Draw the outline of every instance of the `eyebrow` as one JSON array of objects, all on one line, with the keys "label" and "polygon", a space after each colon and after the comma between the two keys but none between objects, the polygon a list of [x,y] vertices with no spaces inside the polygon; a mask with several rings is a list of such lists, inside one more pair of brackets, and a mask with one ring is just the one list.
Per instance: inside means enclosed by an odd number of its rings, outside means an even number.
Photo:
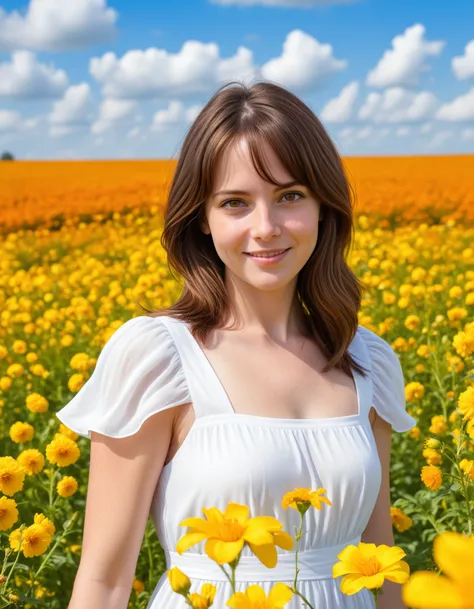
[{"label": "eyebrow", "polygon": [[[211,196],[216,197],[220,195],[230,195],[234,194],[245,195],[250,195],[249,191],[239,190],[225,190],[221,191],[218,191]],[[297,181],[292,181],[281,185],[274,189],[274,192],[297,185],[301,184]]]}]

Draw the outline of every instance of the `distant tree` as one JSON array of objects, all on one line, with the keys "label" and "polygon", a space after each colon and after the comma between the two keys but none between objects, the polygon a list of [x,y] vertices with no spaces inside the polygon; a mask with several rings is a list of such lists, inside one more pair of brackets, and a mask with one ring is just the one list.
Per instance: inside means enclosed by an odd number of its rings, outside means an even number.
[{"label": "distant tree", "polygon": [[6,151],[4,152],[3,152],[0,158],[3,161],[10,161],[14,160],[14,155],[11,153],[7,151]]}]

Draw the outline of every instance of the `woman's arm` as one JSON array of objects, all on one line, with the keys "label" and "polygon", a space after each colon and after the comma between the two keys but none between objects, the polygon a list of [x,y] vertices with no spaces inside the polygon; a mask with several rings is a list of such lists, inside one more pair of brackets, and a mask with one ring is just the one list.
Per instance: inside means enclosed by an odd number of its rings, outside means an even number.
[{"label": "woman's arm", "polygon": [[112,438],[92,431],[91,444],[90,469],[85,514],[83,541],[80,563],[68,609],[127,609],[138,558],[153,496],[170,444],[176,408],[170,408],[149,417],[135,435],[122,438]]},{"label": "woman's arm", "polygon": [[[372,426],[373,431],[382,468],[382,481],[377,501],[368,523],[361,537],[361,541],[367,543],[375,543],[377,546],[383,544],[394,546],[393,528],[390,511],[391,502],[390,493],[390,466],[391,448],[392,426],[378,415],[376,414],[375,420]],[[402,585],[386,581],[382,587],[383,593],[379,598],[379,609],[407,609],[402,600],[401,590]]]}]

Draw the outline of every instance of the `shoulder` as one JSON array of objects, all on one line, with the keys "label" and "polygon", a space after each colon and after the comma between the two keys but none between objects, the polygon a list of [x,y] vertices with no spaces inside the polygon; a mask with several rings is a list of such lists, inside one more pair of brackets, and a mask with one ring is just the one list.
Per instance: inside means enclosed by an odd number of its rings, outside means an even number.
[{"label": "shoulder", "polygon": [[416,421],[406,410],[405,383],[404,374],[399,357],[392,347],[386,340],[367,328],[359,325],[358,334],[367,348],[369,356],[370,374],[372,385],[372,391],[373,405],[379,416],[391,424],[395,431],[407,431],[416,425]]},{"label": "shoulder", "polygon": [[387,366],[397,370],[401,368],[399,357],[390,344],[383,338],[371,330],[363,326],[359,325],[357,330],[358,334],[362,339],[370,354],[371,363],[376,366],[381,365]]}]

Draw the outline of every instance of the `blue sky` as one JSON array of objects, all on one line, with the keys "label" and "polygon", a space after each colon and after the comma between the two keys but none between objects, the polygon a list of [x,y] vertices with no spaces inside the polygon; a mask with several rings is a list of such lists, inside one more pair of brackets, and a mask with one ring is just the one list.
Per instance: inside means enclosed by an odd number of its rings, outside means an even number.
[{"label": "blue sky", "polygon": [[12,0],[0,0],[0,150],[9,149],[20,159],[105,158],[168,158],[178,156],[180,143],[195,116],[221,84],[229,80],[271,80],[286,87],[301,98],[320,117],[342,155],[450,154],[474,153],[474,2],[455,0],[448,6],[422,0],[356,0],[183,0],[178,3],[120,0],[31,0],[25,4]]}]

